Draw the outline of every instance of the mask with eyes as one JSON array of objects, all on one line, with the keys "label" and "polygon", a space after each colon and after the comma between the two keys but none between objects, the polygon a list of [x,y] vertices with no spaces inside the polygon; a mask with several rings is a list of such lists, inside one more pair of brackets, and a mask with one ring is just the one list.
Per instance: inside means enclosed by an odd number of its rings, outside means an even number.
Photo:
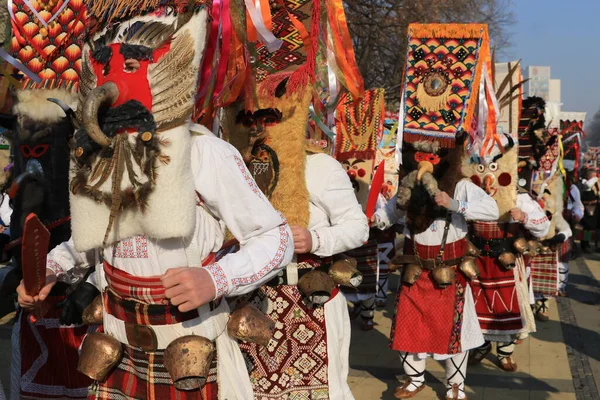
[{"label": "mask with eyes", "polygon": [[195,222],[188,217],[194,213],[196,199],[191,170],[190,147],[191,133],[186,124],[190,121],[197,91],[199,70],[205,47],[209,4],[201,0],[184,3],[164,1],[158,6],[148,3],[100,0],[90,10],[91,19],[98,24],[82,51],[82,76],[80,86],[80,100],[77,114],[82,127],[77,133],[70,188],[75,246],[81,251],[103,246],[128,237],[144,234],[156,239],[190,236]]},{"label": "mask with eyes", "polygon": [[442,148],[437,141],[417,141],[412,143],[404,142],[402,152],[403,162],[399,170],[400,181],[397,199],[397,208],[407,211],[407,226],[414,235],[425,231],[435,219],[446,217],[447,210],[437,206],[434,200],[435,194],[442,191],[453,197],[456,184],[464,177],[461,171],[461,163],[465,153],[465,145],[466,134],[460,130],[455,139],[455,146],[451,148]]},{"label": "mask with eyes", "polygon": [[466,159],[463,165],[463,173],[466,177],[470,178],[473,183],[485,190],[486,193],[495,199],[498,205],[500,217],[499,221],[505,222],[510,220],[510,215],[509,211],[516,206],[517,188],[517,173],[518,151],[514,138],[506,134],[503,139],[503,151],[502,153],[496,145],[490,154],[483,158],[479,157],[470,157]]},{"label": "mask with eyes", "polygon": [[[13,212],[10,223],[12,236],[21,237],[25,218],[31,213],[35,213],[43,223],[50,223],[69,216],[69,198],[68,185],[70,141],[74,130],[70,120],[59,106],[47,100],[47,98],[57,98],[65,104],[76,105],[76,95],[61,89],[44,90],[39,89],[17,91],[13,111],[16,117],[15,126],[11,136],[11,145],[14,165],[13,170],[13,184],[9,193],[13,202]],[[50,249],[69,238],[70,234],[70,224],[66,223],[52,230]],[[21,251],[16,251],[18,265]]]},{"label": "mask with eyes", "polygon": [[306,126],[308,122],[307,110],[311,101],[310,90],[301,90],[291,93],[287,91],[288,79],[283,79],[277,86],[273,93],[268,92],[262,84],[258,86],[258,103],[255,110],[247,110],[243,101],[234,104],[226,108],[222,122],[224,137],[239,150],[248,168],[262,192],[267,196],[275,208],[284,214],[290,225],[307,226],[309,218],[309,198],[305,177],[306,156],[308,144],[306,140]]}]

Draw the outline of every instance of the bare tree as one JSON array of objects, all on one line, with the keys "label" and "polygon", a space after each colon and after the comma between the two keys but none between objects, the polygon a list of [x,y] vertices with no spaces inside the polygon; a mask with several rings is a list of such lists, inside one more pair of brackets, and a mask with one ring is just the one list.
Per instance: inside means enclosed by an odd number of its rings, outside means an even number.
[{"label": "bare tree", "polygon": [[358,64],[367,88],[382,87],[386,89],[386,99],[392,103],[398,99],[407,48],[407,25],[413,22],[428,23],[471,22],[488,24],[493,45],[500,51],[508,46],[509,40],[507,29],[513,22],[514,16],[511,10],[512,0],[349,0],[345,0],[348,23],[353,40]]}]

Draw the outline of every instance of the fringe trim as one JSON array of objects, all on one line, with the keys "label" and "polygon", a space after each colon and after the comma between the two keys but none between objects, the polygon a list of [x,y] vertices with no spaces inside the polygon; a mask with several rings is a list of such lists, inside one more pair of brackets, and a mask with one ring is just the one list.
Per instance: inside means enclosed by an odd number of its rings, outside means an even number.
[{"label": "fringe trim", "polygon": [[369,151],[364,150],[366,151],[352,151],[340,153],[336,156],[336,158],[339,162],[351,159],[370,160],[374,159],[376,155],[376,151],[367,150]]},{"label": "fringe trim", "polygon": [[487,24],[427,24],[411,23],[408,28],[408,32],[409,36],[414,36],[426,38],[479,38],[488,37],[488,28]]},{"label": "fringe trim", "polygon": [[[491,57],[488,28],[487,24],[410,24],[408,30],[408,35],[423,38],[480,38],[479,53],[477,59],[477,64],[471,85],[471,93],[465,107],[464,119],[461,128],[469,132],[472,130],[473,122],[475,115],[475,108],[478,104],[479,88],[483,74],[483,67],[487,64],[487,70],[491,72]],[[443,143],[447,143],[446,139],[441,139]]]},{"label": "fringe trim", "polygon": [[439,143],[441,148],[456,148],[456,142],[454,137],[439,137],[420,134],[408,132],[405,131],[403,135],[403,141],[409,143],[415,143],[421,141],[435,142]]},{"label": "fringe trim", "polygon": [[311,37],[310,47],[306,46],[307,62],[292,72],[283,72],[274,74],[266,78],[260,85],[259,96],[264,96],[275,97],[275,90],[284,79],[289,78],[286,87],[286,94],[289,95],[298,93],[302,94],[308,85],[315,81],[316,62],[316,58],[318,50],[318,35],[320,31],[321,16],[322,0],[314,0],[313,5],[311,23],[311,28],[309,34]]},{"label": "fringe trim", "polygon": [[439,110],[443,108],[447,103],[452,89],[452,85],[448,85],[444,93],[438,96],[432,96],[427,93],[424,87],[423,81],[418,84],[416,95],[420,106],[429,112],[434,112]]}]

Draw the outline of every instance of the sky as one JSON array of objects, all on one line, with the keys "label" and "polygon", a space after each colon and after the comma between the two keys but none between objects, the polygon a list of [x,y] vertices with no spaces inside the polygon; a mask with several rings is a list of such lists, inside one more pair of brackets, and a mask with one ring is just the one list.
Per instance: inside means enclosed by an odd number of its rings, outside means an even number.
[{"label": "sky", "polygon": [[589,123],[594,113],[600,109],[600,0],[512,0],[516,23],[508,30],[511,34],[511,47],[505,50],[506,55],[497,57],[499,61],[511,61],[522,59],[523,68],[532,65],[550,66],[552,79],[561,79],[562,111],[587,111],[587,123]]}]

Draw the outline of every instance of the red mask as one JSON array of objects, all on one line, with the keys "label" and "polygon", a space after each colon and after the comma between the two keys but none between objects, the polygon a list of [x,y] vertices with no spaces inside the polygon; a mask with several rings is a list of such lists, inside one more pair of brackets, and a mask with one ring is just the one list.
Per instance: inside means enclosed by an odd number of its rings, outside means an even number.
[{"label": "red mask", "polygon": [[152,111],[152,97],[150,83],[148,80],[148,69],[150,65],[157,62],[163,55],[169,51],[170,45],[168,41],[166,44],[154,50],[152,54],[152,60],[136,60],[139,64],[139,68],[133,70],[127,67],[126,60],[120,51],[122,44],[112,44],[108,46],[112,49],[112,55],[108,63],[104,65],[90,57],[97,80],[97,86],[101,86],[107,82],[112,82],[117,85],[119,92],[119,96],[113,107],[119,106],[131,100],[137,100],[149,110]]}]

